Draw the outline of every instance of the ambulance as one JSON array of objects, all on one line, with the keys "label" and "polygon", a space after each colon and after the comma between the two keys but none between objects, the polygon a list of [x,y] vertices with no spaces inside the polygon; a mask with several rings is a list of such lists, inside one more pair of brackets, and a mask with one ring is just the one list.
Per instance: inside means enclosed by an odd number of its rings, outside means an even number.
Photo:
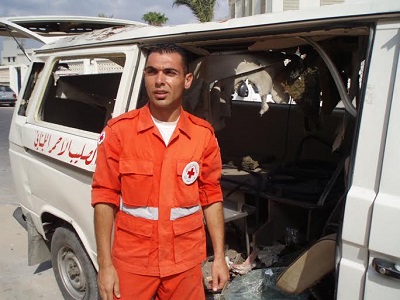
[{"label": "ambulance", "polygon": [[[17,17],[0,19],[0,33],[34,37],[44,45],[36,50],[17,100],[9,135],[9,151],[12,171],[28,233],[30,266],[51,259],[57,282],[65,299],[99,299],[96,278],[97,263],[90,192],[99,135],[109,119],[146,104],[147,98],[143,83],[143,72],[149,47],[157,43],[175,43],[188,51],[194,81],[184,98],[184,109],[210,122],[214,127],[221,150],[223,165],[221,183],[223,189],[227,253],[238,252],[248,260],[232,262],[237,266],[257,256],[250,268],[279,266],[283,271],[276,280],[276,289],[295,299],[306,293],[310,299],[400,299],[400,140],[400,92],[400,2],[389,0],[365,0],[296,11],[287,11],[207,23],[157,27],[136,22],[112,19],[67,17]],[[279,252],[266,262],[259,253],[280,248]],[[220,299],[234,299],[228,285],[227,290],[220,293]]]}]

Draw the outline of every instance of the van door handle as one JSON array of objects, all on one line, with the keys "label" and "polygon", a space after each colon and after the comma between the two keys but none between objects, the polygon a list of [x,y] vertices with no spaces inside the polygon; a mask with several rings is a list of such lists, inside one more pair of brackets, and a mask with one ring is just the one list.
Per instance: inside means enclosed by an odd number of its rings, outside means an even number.
[{"label": "van door handle", "polygon": [[389,261],[379,258],[374,258],[372,262],[372,265],[375,270],[380,274],[397,279],[400,279],[400,267],[399,265]]}]

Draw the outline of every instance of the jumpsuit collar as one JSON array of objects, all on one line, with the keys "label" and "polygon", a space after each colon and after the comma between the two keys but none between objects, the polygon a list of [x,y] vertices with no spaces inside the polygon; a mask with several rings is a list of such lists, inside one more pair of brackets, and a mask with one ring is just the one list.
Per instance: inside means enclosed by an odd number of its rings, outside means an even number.
[{"label": "jumpsuit collar", "polygon": [[[154,127],[155,126],[150,113],[149,105],[147,104],[141,109],[140,109],[138,125],[137,128],[138,132],[142,132]],[[182,107],[180,109],[180,117],[178,122],[177,127],[179,130],[181,132],[189,138],[190,138],[190,130],[188,113],[184,111]]]},{"label": "jumpsuit collar", "polygon": [[143,107],[144,108],[139,109],[139,118],[138,122],[137,129],[138,132],[142,132],[154,127],[155,126],[153,121],[152,120],[151,115],[148,104]]}]

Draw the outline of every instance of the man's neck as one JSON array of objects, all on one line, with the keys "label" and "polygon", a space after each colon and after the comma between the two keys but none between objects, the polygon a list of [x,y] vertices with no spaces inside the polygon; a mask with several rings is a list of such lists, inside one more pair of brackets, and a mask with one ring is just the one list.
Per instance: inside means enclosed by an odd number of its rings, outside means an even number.
[{"label": "man's neck", "polygon": [[156,119],[160,121],[167,122],[172,122],[177,121],[180,115],[180,107],[171,111],[166,109],[155,109],[150,106],[150,111],[152,116]]}]

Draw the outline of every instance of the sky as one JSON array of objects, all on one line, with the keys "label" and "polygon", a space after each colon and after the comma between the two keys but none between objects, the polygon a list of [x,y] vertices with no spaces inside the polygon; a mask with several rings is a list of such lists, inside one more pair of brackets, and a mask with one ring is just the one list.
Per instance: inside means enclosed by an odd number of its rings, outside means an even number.
[{"label": "sky", "polygon": [[[15,16],[61,15],[80,16],[98,16],[98,14],[103,14],[118,19],[125,19],[142,22],[142,16],[149,11],[163,13],[169,19],[166,25],[173,25],[198,22],[192,14],[190,10],[184,6],[176,6],[172,7],[173,0],[0,0],[0,17]],[[228,4],[229,0],[217,0],[215,11],[214,19],[219,20],[226,19],[229,13]]]},{"label": "sky", "polygon": [[[86,16],[95,17],[101,14],[112,17],[116,19],[124,19],[143,22],[142,17],[146,12],[159,12],[165,15],[168,19],[167,25],[174,25],[198,22],[189,9],[185,6],[172,6],[173,0],[0,0],[0,17],[19,16],[32,16],[53,15],[76,16]],[[229,11],[228,5],[230,0],[218,0],[215,6],[214,21],[228,19]],[[28,48],[32,47],[34,48],[40,45],[28,39],[24,45]],[[0,53],[2,48],[2,39],[0,36]]]}]

